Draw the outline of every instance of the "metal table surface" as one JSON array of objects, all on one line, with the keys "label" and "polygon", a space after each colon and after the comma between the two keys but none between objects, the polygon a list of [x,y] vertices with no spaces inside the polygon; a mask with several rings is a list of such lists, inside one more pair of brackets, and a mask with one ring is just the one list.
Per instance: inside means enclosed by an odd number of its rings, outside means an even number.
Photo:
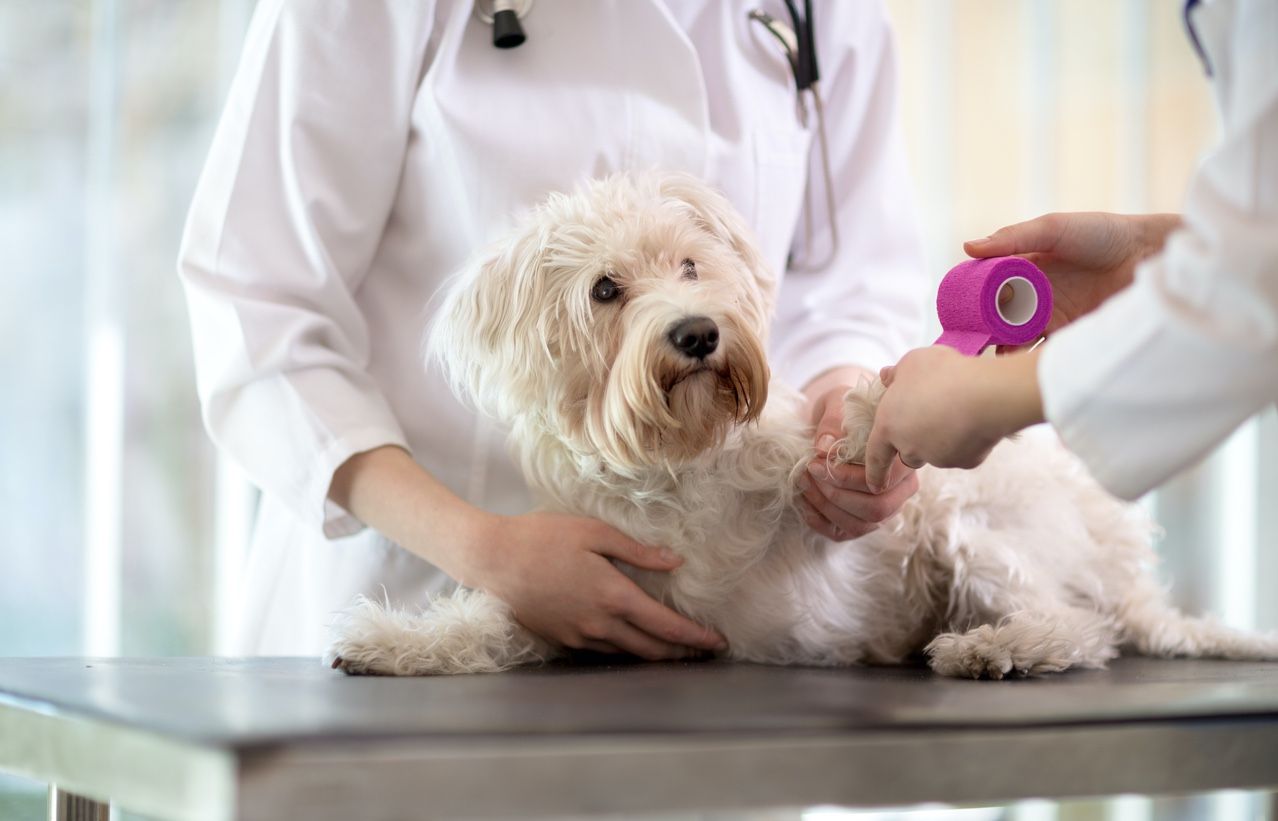
[{"label": "metal table surface", "polygon": [[491,676],[405,679],[347,677],[310,659],[0,659],[0,768],[163,819],[382,818],[643,812],[840,804],[997,801],[1023,798],[1278,787],[1278,664],[1120,659],[1108,670],[993,682],[940,679],[923,668],[789,669],[710,663],[558,666]]}]

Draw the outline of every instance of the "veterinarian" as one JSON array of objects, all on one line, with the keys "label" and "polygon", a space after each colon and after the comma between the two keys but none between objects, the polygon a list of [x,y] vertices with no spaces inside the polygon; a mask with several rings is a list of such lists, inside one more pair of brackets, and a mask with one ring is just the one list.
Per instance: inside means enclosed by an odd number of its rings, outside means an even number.
[{"label": "veterinarian", "polygon": [[[422,341],[433,294],[473,251],[509,226],[511,215],[583,180],[621,170],[659,167],[696,173],[724,191],[756,231],[762,250],[782,279],[771,353],[775,376],[806,389],[822,449],[837,430],[843,389],[920,342],[927,295],[895,108],[894,46],[881,3],[819,3],[816,30],[828,141],[831,213],[821,190],[809,196],[814,123],[798,111],[794,76],[774,37],[747,15],[759,3],[783,16],[781,2],[536,2],[521,22],[528,39],[515,49],[495,49],[492,29],[465,1],[261,0],[189,215],[179,265],[190,308],[200,397],[209,434],[262,491],[237,617],[240,653],[320,654],[329,618],[360,593],[412,608],[458,581],[497,593],[533,631],[568,646],[667,658],[718,647],[722,637],[650,599],[606,560],[669,573],[681,562],[661,545],[641,545],[596,520],[529,511],[535,504],[503,445],[503,432],[456,401],[438,371],[423,365]],[[917,487],[913,472],[897,464],[884,495],[869,494],[861,468],[842,468],[804,482],[811,526],[838,539],[861,535],[896,510]]]},{"label": "veterinarian", "polygon": [[1223,137],[1193,178],[1182,215],[1054,214],[1004,228],[964,247],[974,257],[1022,254],[1037,262],[1052,280],[1056,306],[1047,341],[1036,350],[997,358],[968,359],[943,347],[915,350],[882,374],[887,387],[870,439],[867,461],[870,484],[882,482],[897,452],[909,464],[967,468],[980,464],[999,439],[1046,419],[1110,492],[1134,500],[1204,455],[1247,419],[1278,400],[1278,49],[1278,5],[1270,0],[1219,0],[1187,5],[1191,35],[1212,78],[1222,116]]}]

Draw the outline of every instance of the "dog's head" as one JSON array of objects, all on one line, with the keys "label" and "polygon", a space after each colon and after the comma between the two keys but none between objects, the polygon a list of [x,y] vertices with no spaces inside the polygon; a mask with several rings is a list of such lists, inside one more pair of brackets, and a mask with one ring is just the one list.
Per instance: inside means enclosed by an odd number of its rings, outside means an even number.
[{"label": "dog's head", "polygon": [[455,390],[501,421],[531,421],[582,454],[593,454],[619,470],[683,463],[719,444],[732,427],[755,419],[765,404],[769,375],[764,346],[775,284],[741,220],[724,197],[688,175],[619,175],[591,183],[573,195],[555,195],[527,215],[509,238],[478,259],[451,286],[430,335],[429,346],[449,374]]}]

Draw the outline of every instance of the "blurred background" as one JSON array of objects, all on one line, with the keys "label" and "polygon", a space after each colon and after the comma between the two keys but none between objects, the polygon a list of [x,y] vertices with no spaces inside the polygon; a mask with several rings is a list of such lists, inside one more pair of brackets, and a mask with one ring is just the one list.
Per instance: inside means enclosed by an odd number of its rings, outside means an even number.
[{"label": "blurred background", "polygon": [[[0,457],[0,656],[216,654],[222,645],[220,606],[234,588],[254,504],[253,492],[213,453],[199,423],[185,308],[174,267],[182,224],[253,4],[252,0],[0,0]],[[1217,132],[1208,83],[1184,34],[1177,0],[887,0],[900,44],[902,112],[927,241],[929,268],[937,279],[961,257],[960,243],[1006,224],[1053,210],[1175,211],[1198,157]],[[1273,411],[1248,425],[1194,471],[1147,499],[1166,526],[1163,573],[1183,607],[1215,610],[1233,625],[1278,627],[1278,600],[1261,594],[1278,586],[1278,504],[1278,437]],[[1264,818],[1263,802],[1245,793],[1184,800],[1024,803],[1015,807],[874,817],[1191,819]],[[42,817],[41,785],[0,780],[0,819]]]}]

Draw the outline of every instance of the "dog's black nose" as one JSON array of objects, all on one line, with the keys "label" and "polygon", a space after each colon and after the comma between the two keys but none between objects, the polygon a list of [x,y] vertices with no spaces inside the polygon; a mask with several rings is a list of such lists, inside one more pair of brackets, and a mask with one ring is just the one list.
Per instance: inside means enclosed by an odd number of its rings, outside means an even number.
[{"label": "dog's black nose", "polygon": [[715,351],[719,340],[719,330],[714,321],[707,317],[699,316],[684,319],[674,325],[667,334],[672,345],[681,352],[691,357],[703,359]]}]

